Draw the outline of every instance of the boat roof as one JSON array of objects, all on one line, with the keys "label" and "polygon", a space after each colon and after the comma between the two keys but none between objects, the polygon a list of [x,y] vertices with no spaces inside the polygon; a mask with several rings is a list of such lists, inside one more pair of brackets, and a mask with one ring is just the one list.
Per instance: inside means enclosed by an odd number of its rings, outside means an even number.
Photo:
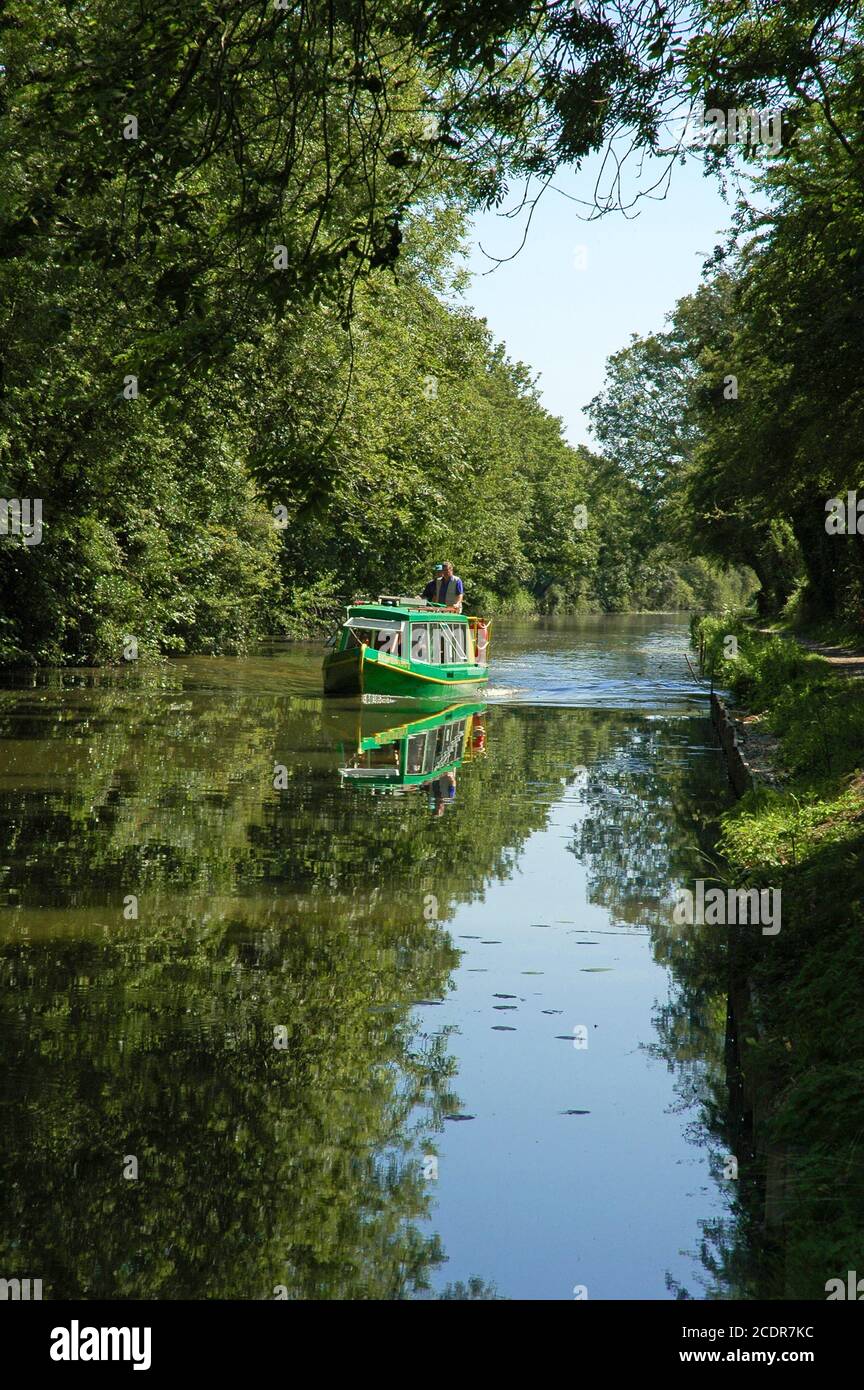
[{"label": "boat roof", "polygon": [[431,620],[441,620],[451,622],[467,623],[467,615],[450,612],[420,604],[414,605],[407,601],[403,601],[397,604],[374,602],[350,605],[347,611],[350,618],[358,616],[381,620],[399,620],[411,618],[424,621]]}]

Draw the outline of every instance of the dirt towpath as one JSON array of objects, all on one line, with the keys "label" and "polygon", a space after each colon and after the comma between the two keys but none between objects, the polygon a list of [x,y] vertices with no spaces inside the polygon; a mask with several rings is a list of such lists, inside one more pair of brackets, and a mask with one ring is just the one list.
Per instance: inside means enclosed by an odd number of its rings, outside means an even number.
[{"label": "dirt towpath", "polygon": [[851,651],[846,648],[821,643],[805,638],[798,637],[793,639],[797,641],[800,646],[809,651],[820,656],[828,662],[832,669],[841,675],[853,677],[864,677],[864,651]]}]

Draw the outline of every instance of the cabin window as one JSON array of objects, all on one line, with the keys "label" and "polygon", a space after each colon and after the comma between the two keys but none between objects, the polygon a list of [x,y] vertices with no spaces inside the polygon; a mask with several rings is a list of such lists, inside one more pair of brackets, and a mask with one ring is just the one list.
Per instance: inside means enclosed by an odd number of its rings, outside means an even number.
[{"label": "cabin window", "polygon": [[379,651],[386,652],[397,656],[401,655],[401,647],[402,635],[400,631],[391,631],[379,630],[377,634],[375,645]]},{"label": "cabin window", "polygon": [[419,775],[431,775],[441,768],[460,759],[465,738],[466,720],[461,720],[417,735],[411,736],[408,741],[406,768],[408,774]]},{"label": "cabin window", "polygon": [[365,624],[361,621],[347,624],[346,650],[362,644],[393,655],[402,656],[402,626],[394,624]]},{"label": "cabin window", "polygon": [[450,664],[467,661],[466,627],[462,625],[453,625],[446,623],[435,624],[433,647],[433,660],[443,664]]},{"label": "cabin window", "polygon": [[411,630],[411,659],[420,662],[427,662],[431,661],[430,650],[430,625],[426,623],[414,623]]},{"label": "cabin window", "polygon": [[421,774],[425,770],[424,763],[428,737],[427,733],[422,733],[409,738],[407,751],[406,770],[409,775]]},{"label": "cabin window", "polygon": [[436,742],[432,769],[437,770],[459,759],[463,746],[466,724],[464,720],[441,726],[436,732]]}]

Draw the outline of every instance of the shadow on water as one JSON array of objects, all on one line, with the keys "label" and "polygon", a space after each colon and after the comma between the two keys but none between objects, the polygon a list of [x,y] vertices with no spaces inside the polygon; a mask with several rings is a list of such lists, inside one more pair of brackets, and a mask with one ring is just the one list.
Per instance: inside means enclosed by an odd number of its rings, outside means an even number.
[{"label": "shadow on water", "polygon": [[[684,624],[657,619],[628,623],[524,626],[503,632],[488,710],[479,704],[419,718],[319,698],[319,651],[299,645],[242,661],[179,660],[153,672],[40,673],[0,693],[2,868],[0,880],[0,1033],[4,1055],[0,1263],[7,1276],[42,1278],[46,1297],[255,1298],[570,1297],[577,1282],[599,1297],[647,1297],[722,1296],[712,1244],[735,1219],[722,1173],[726,1079],[724,967],[720,945],[684,940],[669,928],[673,887],[697,873],[727,787],[702,707],[683,673]],[[578,1054],[561,1042],[584,1020],[593,1066],[577,1079]]]}]

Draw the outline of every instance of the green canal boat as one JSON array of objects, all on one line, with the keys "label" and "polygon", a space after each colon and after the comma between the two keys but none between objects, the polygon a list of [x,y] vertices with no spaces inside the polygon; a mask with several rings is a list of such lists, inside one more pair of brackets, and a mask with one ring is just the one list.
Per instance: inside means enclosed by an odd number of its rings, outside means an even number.
[{"label": "green canal boat", "polygon": [[331,694],[423,698],[463,695],[488,680],[489,624],[480,618],[454,613],[419,598],[381,595],[376,603],[349,605],[347,616],[324,660],[324,690]]}]

